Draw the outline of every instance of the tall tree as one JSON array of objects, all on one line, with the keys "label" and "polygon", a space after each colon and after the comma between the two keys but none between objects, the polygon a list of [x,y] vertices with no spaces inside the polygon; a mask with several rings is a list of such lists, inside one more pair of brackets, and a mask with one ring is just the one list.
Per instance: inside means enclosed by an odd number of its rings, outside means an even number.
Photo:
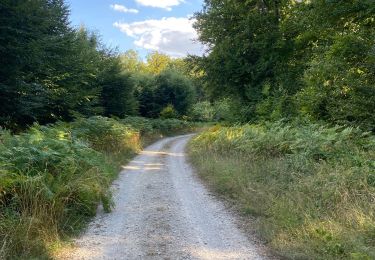
[{"label": "tall tree", "polygon": [[100,83],[102,87],[101,97],[102,103],[104,110],[104,115],[109,116],[114,116],[122,118],[129,115],[135,115],[138,109],[136,100],[134,95],[135,85],[130,73],[123,73],[121,64],[121,58],[109,56],[107,59],[105,67],[100,77]]},{"label": "tall tree", "polygon": [[375,37],[375,2],[370,0],[311,0],[307,1],[285,0],[206,0],[202,11],[195,15],[196,21],[195,26],[199,34],[200,40],[208,46],[209,50],[205,57],[196,59],[197,64],[205,71],[204,79],[212,97],[229,96],[240,103],[243,120],[272,119],[302,115],[312,119],[322,119],[335,123],[350,124],[372,130],[375,124],[374,59]]},{"label": "tall tree", "polygon": [[60,120],[71,120],[77,116],[88,116],[103,113],[99,97],[102,92],[103,77],[107,61],[117,55],[106,49],[100,42],[97,35],[89,32],[83,28],[76,30],[71,28],[68,19],[69,11],[63,0],[19,0],[13,1],[5,0],[0,2],[0,51],[2,66],[0,66],[0,102],[1,106],[0,115],[0,124],[4,127],[13,128],[24,127],[36,121],[43,124]]},{"label": "tall tree", "polygon": [[279,1],[264,1],[252,0],[248,1],[228,0],[206,0],[203,11],[195,15],[196,20],[195,27],[199,34],[199,39],[209,47],[209,55],[199,61],[205,72],[205,78],[211,88],[211,93],[216,96],[231,96],[248,105],[247,119],[256,119],[256,106],[263,98],[264,89],[268,88],[275,80],[275,73],[282,59],[282,54],[286,46],[282,40],[282,36],[279,30],[279,16],[281,7]]},{"label": "tall tree", "polygon": [[304,87],[297,96],[301,113],[313,119],[324,119],[331,122],[349,124],[357,126],[359,125],[369,130],[375,130],[375,18],[375,2],[366,0],[360,1],[314,1],[307,3],[301,3],[293,9],[293,15],[301,20],[293,24],[299,26],[300,33],[299,38],[303,40],[303,49],[312,54],[310,59],[306,60],[307,66],[303,77]]},{"label": "tall tree", "polygon": [[191,80],[174,70],[166,70],[160,74],[156,77],[156,81],[155,98],[158,105],[159,110],[158,112],[160,113],[162,109],[170,105],[171,105],[175,108],[179,115],[186,115],[188,110],[192,104],[194,100],[194,88],[193,83]]},{"label": "tall tree", "polygon": [[41,117],[43,122],[54,115],[49,115],[50,96],[57,93],[53,81],[57,64],[69,50],[74,34],[69,26],[68,17],[69,11],[62,0],[38,0],[34,1],[20,0],[3,0],[0,4],[0,54],[1,58],[0,75],[0,101],[1,105],[0,114],[1,125],[9,127],[20,124],[28,124]]},{"label": "tall tree", "polygon": [[188,110],[194,101],[195,99],[195,91],[193,81],[179,72],[171,69],[167,69],[160,73],[159,75],[155,76],[148,74],[138,74],[135,79],[136,83],[136,94],[139,104],[139,111],[142,116],[149,117],[159,117],[161,111],[169,105],[172,105],[179,115],[186,115]]}]

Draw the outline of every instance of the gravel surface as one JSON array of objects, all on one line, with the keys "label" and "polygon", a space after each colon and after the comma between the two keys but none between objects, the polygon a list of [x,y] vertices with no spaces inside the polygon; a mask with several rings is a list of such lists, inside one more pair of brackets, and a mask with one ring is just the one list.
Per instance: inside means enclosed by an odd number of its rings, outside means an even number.
[{"label": "gravel surface", "polygon": [[76,240],[74,249],[60,259],[228,259],[266,259],[262,247],[255,242],[249,240],[238,228],[234,217],[199,181],[186,161],[184,150],[187,142],[193,135],[185,135],[171,138],[166,138],[148,147],[124,168],[119,177],[113,184],[115,208],[111,213],[104,213],[99,208],[97,216],[82,236]]}]

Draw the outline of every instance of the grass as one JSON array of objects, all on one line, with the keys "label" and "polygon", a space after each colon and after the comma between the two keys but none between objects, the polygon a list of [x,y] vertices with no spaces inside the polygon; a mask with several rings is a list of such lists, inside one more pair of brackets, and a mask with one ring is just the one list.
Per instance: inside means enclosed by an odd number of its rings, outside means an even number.
[{"label": "grass", "polygon": [[129,160],[141,149],[143,144],[163,135],[175,133],[188,129],[193,125],[177,120],[151,120],[139,118],[128,118],[120,122],[113,119],[102,117],[94,117],[86,119],[79,119],[71,123],[59,123],[48,126],[35,125],[25,132],[18,135],[12,135],[6,131],[0,131],[0,259],[50,259],[53,251],[65,240],[81,231],[89,220],[95,215],[98,204],[103,204],[105,211],[110,211],[112,206],[109,188],[111,181],[116,177],[119,170],[119,166]]},{"label": "grass", "polygon": [[215,127],[194,138],[189,146],[189,154],[200,175],[207,181],[214,190],[233,201],[245,215],[255,216],[257,228],[260,234],[275,252],[281,256],[291,259],[375,259],[375,137],[368,133],[364,133],[357,129],[338,127],[330,127],[318,124],[288,125],[278,122],[261,125],[247,125],[235,127]]}]

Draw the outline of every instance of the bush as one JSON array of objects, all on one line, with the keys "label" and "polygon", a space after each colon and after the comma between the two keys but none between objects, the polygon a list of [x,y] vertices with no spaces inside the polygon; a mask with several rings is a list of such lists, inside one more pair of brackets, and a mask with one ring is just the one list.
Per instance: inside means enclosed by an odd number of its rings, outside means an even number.
[{"label": "bush", "polygon": [[169,105],[162,109],[162,111],[160,113],[160,118],[164,119],[177,118],[178,116],[176,111],[173,106],[169,104]]},{"label": "bush", "polygon": [[121,120],[120,122],[139,131],[142,135],[146,133],[150,133],[154,132],[154,128],[152,123],[152,119],[150,119],[142,117],[126,117],[126,118]]},{"label": "bush", "polygon": [[140,147],[140,135],[137,129],[135,129],[131,126],[125,125],[114,119],[98,116],[87,119],[79,119],[71,124],[72,134],[78,138],[87,141],[92,148],[98,151],[117,155],[122,155],[126,157],[139,151]]},{"label": "bush", "polygon": [[193,120],[195,121],[212,122],[214,118],[214,112],[215,114],[214,108],[211,103],[207,101],[202,101],[204,102],[199,102],[193,105],[190,113]]},{"label": "bush", "polygon": [[247,125],[235,127],[216,127],[194,138],[190,145],[189,152],[202,177],[209,181],[217,191],[236,200],[243,212],[256,216],[259,230],[263,236],[278,253],[291,259],[347,259],[351,258],[362,259],[371,259],[375,257],[374,245],[375,207],[373,201],[375,194],[375,137],[356,128],[334,127],[317,124],[287,124],[280,122],[257,125]]},{"label": "bush", "polygon": [[76,231],[85,220],[95,215],[97,204],[102,201],[105,209],[109,210],[110,197],[108,190],[111,175],[115,174],[116,170],[101,154],[93,149],[86,143],[72,135],[70,129],[61,124],[53,127],[40,126],[36,125],[27,132],[14,137],[7,132],[2,132],[0,138],[0,161],[4,163],[0,165],[0,243],[2,257],[11,256],[17,252],[17,257],[39,256],[41,252],[47,252],[47,244],[56,237]]},{"label": "bush", "polygon": [[165,135],[170,135],[174,133],[177,133],[192,129],[194,124],[184,121],[176,119],[156,119],[152,120],[152,122],[154,129],[155,129],[159,132]]},{"label": "bush", "polygon": [[189,122],[173,118],[167,119],[148,119],[140,117],[128,117],[120,122],[124,124],[136,129],[142,133],[146,133],[146,135],[168,135],[190,131],[193,129],[196,124]]},{"label": "bush", "polygon": [[234,104],[232,100],[228,98],[226,98],[214,102],[213,107],[214,105],[214,119],[217,121],[222,121],[233,122],[237,120],[239,120],[238,115],[239,111],[237,111],[239,106],[236,104]]},{"label": "bush", "polygon": [[193,105],[190,111],[190,114],[193,120],[196,121],[210,122],[217,121],[231,122],[233,123],[238,122],[242,122],[246,121],[243,116],[246,112],[247,107],[232,98],[224,98],[219,100],[218,100],[213,103],[207,101],[199,102]]}]

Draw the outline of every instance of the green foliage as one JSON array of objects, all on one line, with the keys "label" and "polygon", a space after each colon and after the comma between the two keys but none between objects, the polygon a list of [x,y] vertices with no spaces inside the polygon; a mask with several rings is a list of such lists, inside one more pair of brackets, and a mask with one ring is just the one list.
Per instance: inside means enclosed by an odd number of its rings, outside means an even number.
[{"label": "green foliage", "polygon": [[190,131],[194,128],[195,124],[190,122],[185,121],[173,118],[167,119],[154,119],[138,117],[127,117],[120,122],[131,127],[137,130],[142,134],[151,135],[168,135],[185,132],[186,131]]},{"label": "green foliage", "polygon": [[89,116],[102,114],[122,117],[136,113],[137,108],[133,93],[133,86],[127,75],[122,75],[122,69],[117,54],[103,47],[97,35],[89,32],[83,28],[75,29],[71,28],[68,17],[69,11],[63,0],[13,1],[6,0],[1,2],[0,7],[1,16],[0,39],[2,63],[8,65],[0,67],[0,102],[2,106],[0,113],[0,126],[14,130],[23,129],[35,122],[43,124],[54,122],[58,120],[70,121],[79,116]]},{"label": "green foliage", "polygon": [[189,131],[191,132],[195,125],[195,124],[181,120],[171,118],[169,119],[156,119],[152,120],[153,127],[160,133],[164,134],[165,135],[169,135],[179,133],[183,133]]},{"label": "green foliage", "polygon": [[209,122],[213,121],[214,115],[214,109],[211,103],[207,101],[203,101],[194,104],[191,109],[190,115],[194,121],[198,121]]},{"label": "green foliage", "polygon": [[375,2],[370,0],[358,1],[323,1],[319,0],[303,1],[288,0],[284,1],[275,0],[267,1],[232,1],[206,0],[202,11],[195,15],[196,20],[195,27],[198,31],[200,40],[210,48],[208,54],[204,58],[194,57],[194,63],[204,72],[203,79],[211,98],[228,97],[238,102],[237,117],[242,122],[270,119],[274,120],[302,116],[315,120],[325,120],[329,122],[362,127],[366,130],[374,130],[375,94],[374,90],[375,78],[374,70]]},{"label": "green foliage", "polygon": [[[353,125],[360,125],[366,129],[371,130],[375,121],[374,115],[375,107],[375,78],[373,74],[369,69],[370,64],[366,59],[369,54],[363,51],[372,48],[369,42],[365,43],[362,37],[354,35],[344,37],[338,37],[333,45],[325,49],[326,55],[313,60],[310,64],[310,68],[306,72],[305,76],[306,88],[299,92],[297,96],[303,114],[314,119],[324,119],[328,121],[340,123],[349,123]],[[344,52],[350,48],[350,52]]]},{"label": "green foliage", "polygon": [[173,106],[169,104],[169,105],[162,109],[162,111],[160,113],[160,118],[163,119],[177,118],[178,116],[177,112],[176,111]]},{"label": "green foliage", "polygon": [[215,101],[216,102],[211,103],[207,101],[198,102],[193,105],[190,111],[190,115],[193,121],[199,121],[208,122],[219,121],[223,121],[232,123],[237,122],[241,120],[238,116],[242,114],[237,110],[240,108],[239,104],[232,99],[227,98],[223,98]]},{"label": "green foliage", "polygon": [[0,259],[11,259],[48,258],[51,251],[51,245],[70,235],[78,233],[89,219],[95,215],[98,204],[101,203],[107,212],[111,207],[111,195],[109,189],[110,183],[116,176],[120,166],[140,150],[143,139],[164,134],[170,134],[190,129],[192,124],[176,119],[163,120],[159,119],[152,120],[136,117],[128,117],[121,122],[108,118],[97,116],[86,119],[81,118],[71,123],[64,123],[60,122],[54,125],[46,126],[35,125],[25,132],[19,135],[12,135],[6,131],[0,132]]},{"label": "green foliage", "polygon": [[139,109],[138,110],[140,116],[151,118],[157,117],[159,114],[159,107],[155,99],[155,78],[152,74],[137,73],[132,76],[135,86],[135,96],[138,102]]},{"label": "green foliage", "polygon": [[142,61],[137,52],[133,50],[129,50],[120,55],[121,65],[122,68],[125,72],[130,73],[138,73],[142,71],[145,71],[145,65]]},{"label": "green foliage", "polygon": [[247,121],[247,117],[251,110],[251,107],[248,106],[240,101],[233,98],[224,98],[214,101],[215,119],[218,121],[223,121],[231,123],[235,123],[240,122]]},{"label": "green foliage", "polygon": [[135,129],[140,132],[141,135],[143,135],[147,133],[154,133],[155,131],[155,129],[153,123],[151,123],[155,120],[143,117],[126,117],[126,118],[121,120],[120,122],[130,127]]},{"label": "green foliage", "polygon": [[199,85],[201,97],[204,96],[199,77],[192,71],[189,59],[174,59],[165,54],[153,52],[148,55],[146,62],[142,62],[137,52],[130,50],[120,56],[122,70],[129,75],[130,75],[134,85],[134,95],[137,101],[139,115],[144,117],[155,118],[159,117],[162,110],[170,104],[175,108],[178,114],[173,117],[185,115],[196,98],[195,93]]},{"label": "green foliage", "polygon": [[43,252],[47,252],[48,243],[51,239],[77,231],[83,221],[95,215],[97,204],[101,201],[105,208],[109,209],[109,198],[108,188],[111,175],[115,174],[116,170],[101,154],[93,149],[86,143],[72,136],[70,129],[62,125],[51,127],[38,126],[36,125],[27,132],[17,136],[12,136],[6,132],[1,132],[0,157],[2,162],[0,170],[1,175],[0,182],[0,240],[3,258],[14,256],[22,258],[27,257],[37,257]]},{"label": "green foliage", "polygon": [[46,106],[50,101],[50,96],[56,93],[55,78],[59,79],[63,76],[60,69],[55,75],[53,68],[57,64],[64,61],[63,55],[71,53],[70,48],[74,37],[73,33],[68,26],[68,11],[62,1],[10,1],[6,0],[1,2],[0,9],[1,14],[0,41],[0,53],[2,65],[0,68],[0,102],[2,106],[0,113],[1,125],[12,126],[16,124],[33,122],[35,117],[46,116],[48,108]]},{"label": "green foliage", "polygon": [[168,56],[168,55],[160,53],[155,51],[155,52],[150,53],[147,57],[147,61],[145,69],[147,73],[154,74],[152,75],[157,75],[166,70],[172,61],[171,57]]},{"label": "green foliage", "polygon": [[136,86],[136,95],[139,105],[139,112],[141,116],[155,118],[160,116],[161,111],[169,105],[173,106],[177,114],[175,117],[179,116],[186,115],[195,98],[195,90],[193,81],[176,70],[170,70],[168,69],[155,76],[148,74],[140,74],[133,76]]},{"label": "green foliage", "polygon": [[70,124],[72,133],[76,138],[87,141],[91,147],[97,151],[107,154],[116,155],[126,155],[123,157],[127,158],[132,155],[140,149],[139,144],[139,132],[131,127],[133,126],[127,126],[114,119],[99,116],[86,119],[79,119]]},{"label": "green foliage", "polygon": [[259,125],[247,125],[236,127],[216,127],[197,136],[190,145],[189,150],[193,162],[198,168],[200,174],[211,184],[214,189],[237,202],[243,212],[257,217],[258,228],[261,234],[278,253],[288,258],[295,259],[352,259],[356,257],[360,259],[371,259],[375,257],[374,246],[375,209],[372,199],[375,193],[374,179],[375,139],[370,133],[363,132],[356,128],[332,127],[319,124],[305,124],[300,122],[292,124],[276,122]]},{"label": "green foliage", "polygon": [[184,115],[193,99],[193,84],[184,60],[180,59],[173,59],[167,55],[155,52],[147,56],[147,63],[143,63],[136,52],[131,50],[121,55],[107,48],[101,43],[97,34],[91,33],[84,28],[75,29],[71,27],[69,20],[69,10],[64,0],[40,0],[36,1],[20,0],[15,1],[3,0],[0,5],[0,55],[4,66],[0,66],[0,126],[17,132],[26,128],[36,122],[43,124],[53,123],[57,121],[71,121],[79,117],[88,117],[98,115],[122,118],[131,115],[158,117],[162,109],[172,103],[180,115]]},{"label": "green foliage", "polygon": [[135,83],[133,78],[131,74],[127,73],[123,73],[120,63],[120,59],[117,57],[113,57],[109,56],[106,61],[106,65],[101,75],[100,79],[100,83],[102,87],[101,96],[102,105],[104,109],[104,116],[115,116],[119,118],[123,118],[130,115],[136,115],[138,111],[138,106],[137,101],[135,95]]},{"label": "green foliage", "polygon": [[156,76],[155,101],[158,104],[160,113],[163,108],[169,105],[173,106],[179,115],[186,115],[189,109],[193,102],[194,98],[194,90],[193,83],[187,78],[176,71],[172,70],[167,70]]},{"label": "green foliage", "polygon": [[69,121],[78,116],[90,116],[102,113],[102,108],[100,104],[99,96],[101,91],[101,87],[98,81],[102,68],[103,55],[97,49],[101,48],[98,39],[98,35],[89,32],[82,27],[78,31],[74,32],[73,41],[65,48],[69,48],[70,53],[61,53],[63,64],[50,64],[56,73],[50,81],[49,84],[53,85],[55,96],[53,96],[53,105],[50,110],[46,110],[46,113],[50,113],[54,115],[53,117],[43,121],[36,117],[35,120],[41,123],[46,123],[53,122],[57,120],[64,120]]},{"label": "green foliage", "polygon": [[195,27],[198,31],[201,42],[207,44],[210,50],[209,55],[203,58],[197,59],[200,66],[205,72],[205,79],[210,92],[214,97],[231,97],[247,107],[246,120],[254,120],[256,116],[256,104],[263,99],[262,90],[267,83],[275,81],[278,63],[283,60],[282,53],[287,46],[278,40],[282,35],[278,28],[280,1],[206,1],[203,11],[197,13]]},{"label": "green foliage", "polygon": [[[373,1],[354,1],[342,3],[314,1],[310,4],[301,6],[299,11],[304,13],[303,23],[298,25],[302,30],[300,37],[311,53],[303,79],[305,87],[297,95],[299,106],[302,114],[314,119],[318,118],[337,123],[344,123],[362,127],[368,130],[372,130],[375,122],[373,117],[375,92],[374,93],[375,75],[372,68],[375,62],[373,50],[374,46],[374,22],[375,5]],[[309,32],[305,30],[308,23],[316,29]],[[311,47],[312,42],[316,43]]]}]

